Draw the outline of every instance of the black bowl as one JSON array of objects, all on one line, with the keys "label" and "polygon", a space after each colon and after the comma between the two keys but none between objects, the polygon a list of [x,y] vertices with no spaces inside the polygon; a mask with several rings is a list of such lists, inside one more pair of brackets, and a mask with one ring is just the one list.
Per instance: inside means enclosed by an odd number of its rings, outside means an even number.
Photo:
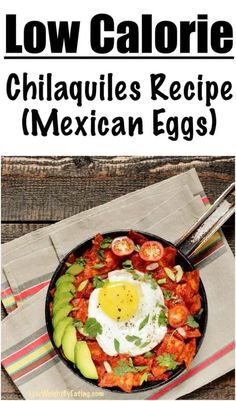
[{"label": "black bowl", "polygon": [[[53,340],[53,330],[49,308],[49,303],[53,300],[50,291],[55,287],[55,283],[60,276],[65,273],[66,269],[65,263],[71,253],[78,257],[82,255],[85,250],[92,246],[92,241],[93,237],[78,245],[67,254],[59,264],[51,279],[46,296],[46,305],[45,309],[46,319],[46,324],[49,336],[56,352],[65,365],[75,374],[83,380],[92,384],[98,388],[97,380],[89,379],[85,378],[79,371],[72,362],[68,361],[63,355],[62,350],[56,347]],[[142,234],[150,240],[155,240],[161,242],[163,246],[172,246],[177,249],[176,264],[180,264],[185,272],[194,270],[194,266],[188,258],[170,242],[156,235],[140,231],[136,231]],[[199,328],[202,334],[201,338],[196,338],[197,342],[196,354],[199,351],[205,334],[207,325],[208,309],[206,293],[202,281],[200,280],[199,292],[202,299],[202,304],[203,312],[199,320]],[[185,370],[185,366],[182,365],[176,368],[170,375],[167,380],[144,382],[142,386],[136,387],[132,390],[132,394],[157,388],[168,383],[178,376]],[[115,231],[103,233],[104,236],[109,236],[112,238],[128,234],[128,230],[118,230],[120,231]],[[117,387],[113,387],[105,389],[117,393],[124,393],[124,391]]]}]

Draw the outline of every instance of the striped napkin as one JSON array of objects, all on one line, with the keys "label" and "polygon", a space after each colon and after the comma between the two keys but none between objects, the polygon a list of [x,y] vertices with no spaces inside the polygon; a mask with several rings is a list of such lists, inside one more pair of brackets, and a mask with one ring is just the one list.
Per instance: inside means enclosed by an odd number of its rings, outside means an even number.
[{"label": "striped napkin", "polygon": [[23,395],[25,399],[175,399],[186,394],[224,374],[234,368],[234,293],[234,258],[221,232],[216,233],[198,254],[194,255],[194,263],[201,271],[201,276],[208,296],[209,316],[207,331],[203,344],[190,369],[168,384],[158,389],[134,394],[115,393],[90,385],[71,372],[60,360],[56,354],[49,339],[45,325],[45,297],[49,281],[60,259],[77,244],[98,232],[122,228],[132,228],[144,230],[160,235],[171,241],[177,240],[199,217],[204,212],[208,202],[195,169],[124,196],[105,204],[71,217],[58,223],[26,235],[2,246],[2,301],[8,313],[2,324],[2,364]]}]

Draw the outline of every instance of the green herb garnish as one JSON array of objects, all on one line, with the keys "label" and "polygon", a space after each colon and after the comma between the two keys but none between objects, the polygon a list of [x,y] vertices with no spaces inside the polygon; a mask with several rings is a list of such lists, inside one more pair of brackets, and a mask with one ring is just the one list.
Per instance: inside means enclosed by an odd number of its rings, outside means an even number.
[{"label": "green herb garnish", "polygon": [[76,263],[78,264],[82,264],[84,267],[87,261],[86,258],[80,257],[76,259]]},{"label": "green herb garnish", "polygon": [[189,315],[186,323],[189,327],[193,328],[197,328],[199,327],[199,323],[196,321],[192,315]]},{"label": "green herb garnish", "polygon": [[140,330],[148,323],[149,317],[149,313],[145,318],[140,324],[139,326],[139,330]]},{"label": "green herb garnish", "polygon": [[118,376],[122,376],[126,373],[135,373],[140,372],[146,369],[148,367],[146,366],[133,366],[133,364],[127,364],[125,361],[121,360],[118,362],[118,366],[113,369],[115,375]]},{"label": "green herb garnish", "polygon": [[160,366],[167,367],[169,371],[170,370],[174,370],[177,367],[178,363],[179,362],[176,362],[173,355],[172,354],[164,353],[164,354],[157,357],[157,360]]},{"label": "green herb garnish", "polygon": [[146,352],[144,355],[145,358],[150,358],[155,354],[153,352],[149,351],[150,352]]},{"label": "green herb garnish", "polygon": [[167,326],[168,324],[168,316],[167,318],[166,314],[164,310],[161,310],[158,318],[158,322],[159,326]]},{"label": "green herb garnish", "polygon": [[199,320],[201,317],[203,312],[203,308],[201,308],[199,312],[194,316],[195,318],[195,319]]},{"label": "green herb garnish", "polygon": [[130,342],[134,342],[136,346],[140,346],[142,340],[141,338],[137,336],[132,336],[128,335],[124,338],[126,338],[126,340]]},{"label": "green herb garnish", "polygon": [[110,247],[110,245],[112,242],[113,241],[112,238],[108,237],[107,237],[101,242],[100,247],[102,249],[106,249]]},{"label": "green herb garnish", "polygon": [[106,266],[105,265],[104,263],[98,263],[90,267],[93,269],[100,269]]},{"label": "green herb garnish", "polygon": [[103,279],[99,276],[94,276],[93,279],[93,287],[96,288],[102,288],[105,284],[105,280],[101,280]]},{"label": "green herb garnish", "polygon": [[74,327],[78,328],[78,329],[83,327],[83,325],[82,321],[78,319],[74,319],[73,324]]},{"label": "green herb garnish", "polygon": [[142,247],[138,244],[135,244],[134,249],[136,252],[139,252],[141,248]]},{"label": "green herb garnish", "polygon": [[156,289],[157,287],[157,283],[155,279],[153,278],[152,274],[148,273],[146,273],[143,278],[144,278],[144,281],[149,281],[151,285],[152,290],[153,289]]},{"label": "green herb garnish", "polygon": [[85,330],[88,334],[88,336],[93,338],[97,336],[98,334],[102,334],[102,327],[100,323],[94,318],[88,318],[85,323],[84,328]]},{"label": "green herb garnish", "polygon": [[144,348],[151,343],[149,342],[151,341],[146,341],[148,342],[144,342],[144,343],[140,345],[140,348]]},{"label": "green herb garnish", "polygon": [[129,259],[125,260],[122,264],[123,266],[126,270],[129,269],[133,269],[133,265],[131,260]]},{"label": "green herb garnish", "polygon": [[99,259],[101,262],[104,262],[105,260],[104,250],[103,249],[99,249],[97,252]]},{"label": "green herb garnish", "polygon": [[143,374],[140,379],[140,385],[141,385],[148,380],[148,375],[149,377],[150,373],[146,372],[144,373]]},{"label": "green herb garnish", "polygon": [[119,353],[120,349],[120,345],[119,341],[115,338],[114,339],[114,346],[117,353]]},{"label": "green herb garnish", "polygon": [[165,290],[167,291],[163,291],[164,298],[167,300],[170,300],[172,297],[172,292],[169,290]]}]

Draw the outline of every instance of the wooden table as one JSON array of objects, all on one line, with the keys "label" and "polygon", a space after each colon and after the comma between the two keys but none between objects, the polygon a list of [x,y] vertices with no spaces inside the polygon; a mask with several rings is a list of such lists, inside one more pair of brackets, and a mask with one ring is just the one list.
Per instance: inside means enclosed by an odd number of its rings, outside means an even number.
[{"label": "wooden table", "polygon": [[[101,204],[119,196],[162,180],[195,167],[208,196],[212,202],[234,179],[234,157],[228,157],[3,157],[2,162],[2,241],[6,242],[32,231],[56,222],[79,212]],[[184,399],[234,399],[234,371],[231,372],[184,397]],[[21,395],[5,372],[3,370],[2,381],[2,399],[22,399]],[[225,225],[223,230],[232,249],[234,250],[234,221],[232,217]]]}]

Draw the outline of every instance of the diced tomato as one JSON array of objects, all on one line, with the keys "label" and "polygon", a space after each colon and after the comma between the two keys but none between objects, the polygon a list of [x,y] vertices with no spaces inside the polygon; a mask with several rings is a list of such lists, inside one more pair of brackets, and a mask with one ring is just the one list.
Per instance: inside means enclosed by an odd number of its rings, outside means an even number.
[{"label": "diced tomato", "polygon": [[128,234],[129,238],[131,238],[135,244],[141,245],[146,241],[148,240],[145,236],[141,234],[136,232],[137,231],[130,230]]},{"label": "diced tomato", "polygon": [[176,262],[175,264],[177,249],[172,246],[167,246],[169,247],[164,248],[164,252],[162,257],[159,261],[159,265],[162,267],[171,267],[175,266]]},{"label": "diced tomato", "polygon": [[49,305],[49,309],[50,315],[52,318],[53,312],[53,302],[50,302]]},{"label": "diced tomato", "polygon": [[134,250],[134,244],[133,240],[126,236],[122,236],[120,237],[114,238],[112,242],[112,249],[113,253],[117,256],[126,256],[131,254]]},{"label": "diced tomato", "polygon": [[[76,307],[80,308],[79,309],[71,312],[72,316],[76,318],[77,319],[81,320],[84,324],[88,317],[88,305],[87,301],[83,298],[81,298],[78,303]],[[73,301],[74,302],[76,302],[75,298]]]},{"label": "diced tomato", "polygon": [[163,354],[165,353],[169,353],[175,356],[175,360],[183,351],[184,347],[184,341],[177,338],[168,334],[166,334],[163,341],[162,342],[156,349],[155,351],[158,356]]},{"label": "diced tomato", "polygon": [[195,294],[197,295],[194,295],[192,299],[192,303],[190,307],[190,310],[191,314],[195,314],[199,312],[201,308],[201,298],[199,294]]},{"label": "diced tomato", "polygon": [[98,341],[87,341],[87,344],[90,350],[92,358],[94,361],[99,362],[106,361],[108,358],[107,354],[105,354],[105,353],[102,349],[97,342]]},{"label": "diced tomato", "polygon": [[73,264],[76,260],[76,258],[74,254],[70,254],[68,257],[67,262]]},{"label": "diced tomato", "polygon": [[189,368],[194,357],[196,352],[196,339],[194,338],[188,342],[184,347],[183,352],[179,355],[178,359],[180,363],[185,362],[186,367],[187,369]]},{"label": "diced tomato", "polygon": [[92,283],[90,281],[83,291],[83,294],[84,298],[89,299],[90,296],[94,288]]},{"label": "diced tomato", "polygon": [[155,377],[159,379],[161,378],[163,374],[167,371],[167,367],[163,366],[165,367],[160,366],[156,366],[152,368],[151,371],[154,377]]},{"label": "diced tomato", "polygon": [[200,280],[199,270],[194,270],[190,272],[186,272],[184,275],[184,278],[191,287],[194,293],[197,294],[199,290],[199,286]]},{"label": "diced tomato", "polygon": [[187,283],[179,284],[178,284],[176,288],[176,292],[177,296],[181,298],[186,303],[187,307],[192,304],[192,298],[194,294],[194,292],[192,288],[188,282]]},{"label": "diced tomato", "polygon": [[112,387],[116,386],[121,388],[124,391],[129,393],[130,392],[131,392],[133,385],[133,380],[134,374],[132,373],[127,373],[122,376],[114,376],[116,375],[112,372],[113,373],[105,373],[101,380],[99,382],[99,386],[102,387]]},{"label": "diced tomato", "polygon": [[197,328],[193,329],[195,328],[191,328],[188,326],[184,326],[184,328],[186,335],[184,337],[185,339],[192,338],[200,337],[201,335],[201,333],[199,329]]},{"label": "diced tomato", "polygon": [[177,328],[183,326],[186,322],[189,315],[189,311],[188,310],[185,306],[180,304],[177,304],[170,309],[169,309],[168,313],[168,317],[169,323],[172,327]]},{"label": "diced tomato", "polygon": [[146,270],[145,269],[145,262],[143,261],[138,253],[134,253],[131,257],[132,264],[135,270],[136,269],[142,271]]},{"label": "diced tomato", "polygon": [[140,257],[145,261],[154,261],[152,262],[158,261],[162,258],[164,251],[164,249],[161,243],[157,241],[147,241],[143,243],[139,252]]},{"label": "diced tomato", "polygon": [[106,372],[105,368],[103,363],[102,363],[98,365],[96,365],[96,368],[98,375],[99,380],[101,380],[104,375]]},{"label": "diced tomato", "polygon": [[[163,380],[163,381],[167,380],[170,375],[170,372],[167,372],[163,373],[164,374],[157,376],[152,375],[154,374],[150,374],[148,377],[148,381],[158,381]],[[158,371],[155,372],[158,373]]]},{"label": "diced tomato", "polygon": [[102,242],[104,239],[102,235],[101,234],[97,234],[93,240],[92,243],[93,243],[93,247],[91,248],[97,247],[95,248],[100,248],[100,246]]},{"label": "diced tomato", "polygon": [[119,261],[118,259],[111,250],[105,250],[104,255],[105,259],[104,263],[105,263],[107,268],[109,269],[113,269],[117,267],[119,263]]},{"label": "diced tomato", "polygon": [[147,358],[141,355],[139,356],[137,356],[133,358],[133,364],[136,366],[147,366],[148,369],[152,369],[151,368],[153,362],[153,358],[151,357],[152,358]]},{"label": "diced tomato", "polygon": [[53,297],[56,290],[56,288],[54,288],[50,290],[50,295]]}]

